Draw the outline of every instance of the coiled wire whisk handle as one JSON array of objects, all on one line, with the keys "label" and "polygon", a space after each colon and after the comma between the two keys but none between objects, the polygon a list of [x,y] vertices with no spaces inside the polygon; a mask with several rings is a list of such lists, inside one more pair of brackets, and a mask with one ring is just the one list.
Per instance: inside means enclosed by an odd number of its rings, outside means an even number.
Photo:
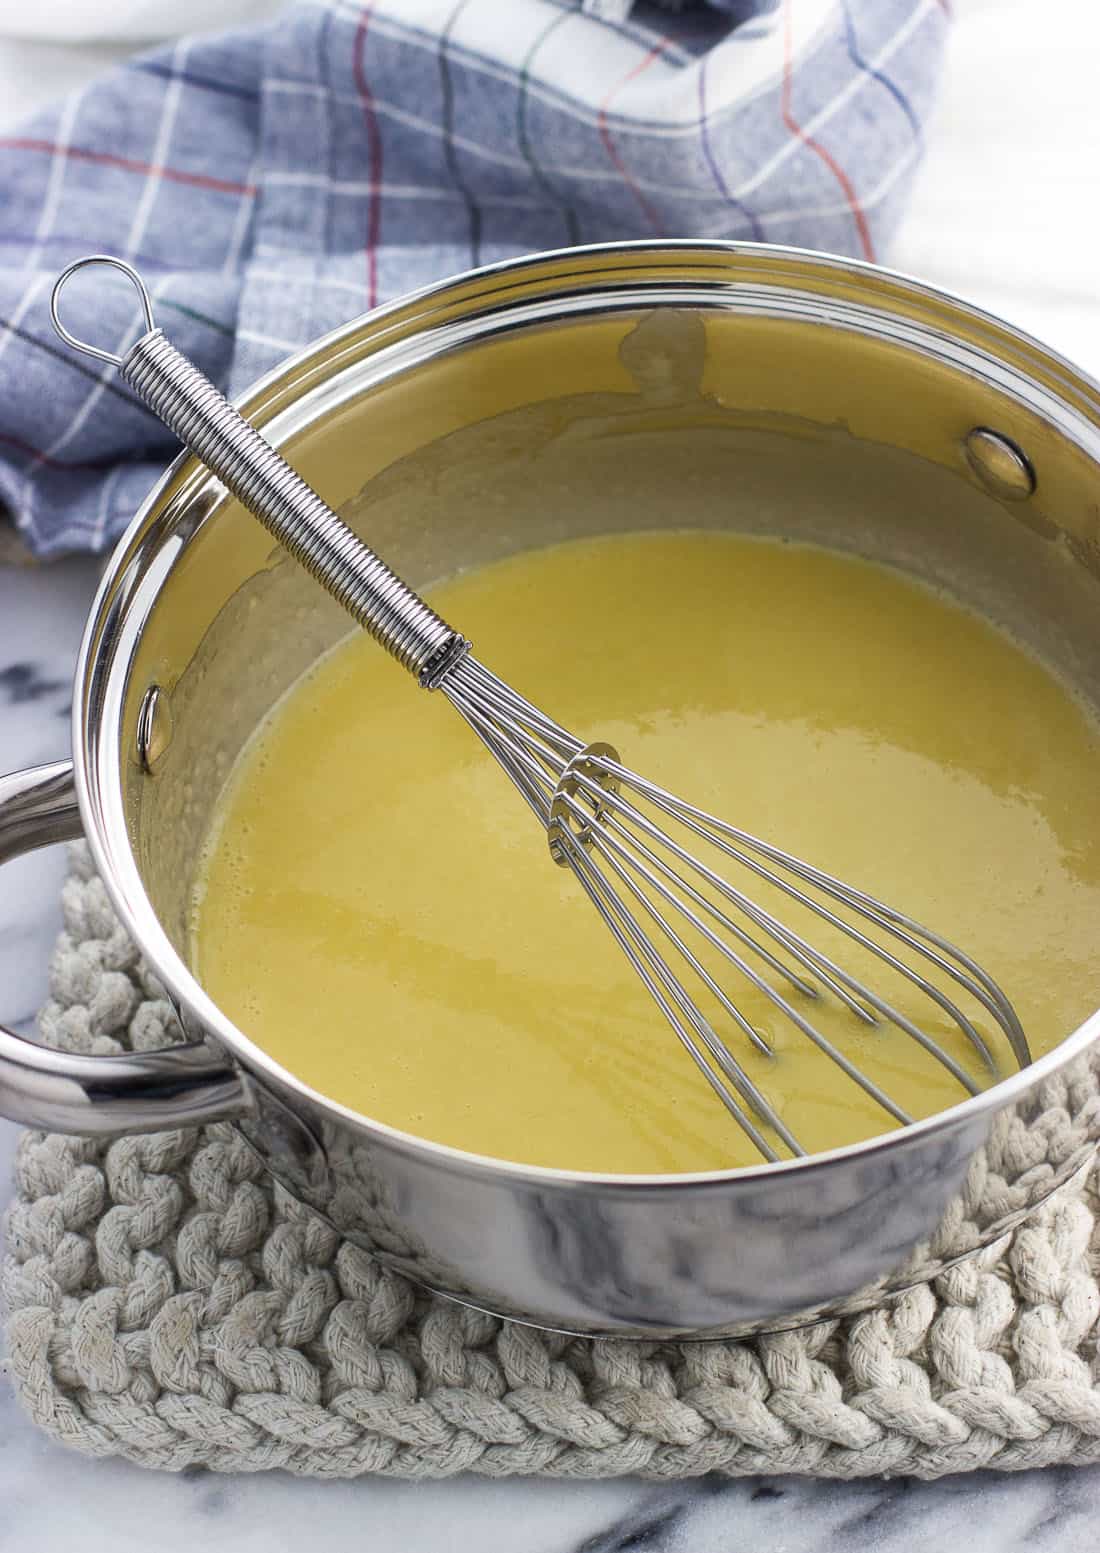
[{"label": "coiled wire whisk handle", "polygon": [[[124,261],[107,255],[91,255],[67,267],[54,285],[50,311],[56,332],[73,348],[112,364],[144,403],[354,618],[382,646],[427,688],[436,688],[469,650],[469,645],[378,557],[234,408],[206,376],[168,340],[154,322],[150,298],[138,271]],[[75,338],[61,323],[58,309],[61,289],[78,270],[94,264],[107,265],[124,273],[137,289],[147,329],[122,358]]]}]

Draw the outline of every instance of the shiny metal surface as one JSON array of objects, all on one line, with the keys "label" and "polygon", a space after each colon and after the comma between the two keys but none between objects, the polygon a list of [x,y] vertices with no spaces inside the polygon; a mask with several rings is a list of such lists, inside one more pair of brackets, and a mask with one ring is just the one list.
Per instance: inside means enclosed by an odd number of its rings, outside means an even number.
[{"label": "shiny metal surface", "polygon": [[1024,452],[1009,439],[986,427],[975,427],[966,438],[967,456],[974,471],[992,493],[1008,500],[1025,500],[1033,494],[1036,482],[1034,471]]},{"label": "shiny metal surface", "polygon": [[[930,288],[864,265],[776,248],[663,242],[537,256],[462,277],[350,324],[271,374],[240,406],[354,531],[362,530],[413,585],[535,545],[590,533],[681,524],[689,500],[692,524],[829,543],[909,570],[1012,629],[1095,704],[1100,705],[1100,544],[1095,495],[1100,464],[1100,391],[1072,367],[1015,330]],[[190,1035],[209,1034],[246,1076],[253,1110],[237,1123],[280,1181],[355,1240],[418,1282],[483,1308],[561,1330],[634,1336],[746,1334],[867,1308],[999,1237],[1091,1160],[1100,1131],[1096,1015],[1031,1067],[935,1118],[853,1148],[741,1170],[680,1177],[609,1177],[540,1169],[465,1154],[387,1127],[314,1093],[225,1017],[190,971],[186,920],[194,863],[222,782],[249,732],[309,664],[344,635],[347,621],[193,458],[179,460],[119,542],[88,623],[73,702],[75,774],[84,829],[115,906],[176,1002]],[[1029,454],[1038,482],[1028,502],[995,499],[964,456],[974,426],[995,427]],[[134,756],[140,699],[154,682],[171,694],[174,737],[152,776]]]},{"label": "shiny metal surface", "polygon": [[[0,1026],[0,1114],[34,1128],[99,1135],[137,1130],[154,1131],[240,1116],[249,1108],[242,1074],[205,1041],[156,1053],[88,1057],[48,1050]],[[39,847],[78,837],[81,829],[71,762],[60,762],[0,777],[0,863]]]},{"label": "shiny metal surface", "polygon": [[64,761],[13,773],[0,779],[0,864],[29,851],[80,836],[80,817],[76,799],[72,761]]},{"label": "shiny metal surface", "polygon": [[[900,1125],[914,1119],[830,1040],[792,999],[833,996],[859,1021],[873,1026],[885,1021],[931,1054],[968,1095],[1002,1075],[995,1055],[968,1015],[923,973],[930,967],[948,977],[994,1021],[1018,1067],[1032,1059],[1019,1019],[1001,989],[963,950],[882,902],[693,806],[625,768],[612,746],[584,743],[473,658],[468,640],[445,625],[309,487],[203,375],[155,329],[148,291],[132,266],[96,255],[62,272],[53,289],[51,313],[60,337],[87,354],[104,354],[73,340],[57,317],[60,293],[75,270],[94,264],[120,269],[139,289],[147,331],[119,362],[121,376],[358,622],[428,689],[440,689],[496,759],[547,832],[554,861],[569,868],[716,1097],[767,1162],[783,1158],[771,1138],[797,1158],[807,1152],[760,1087],[752,1081],[682,978],[686,966],[741,1035],[770,1057],[774,1052],[698,957],[709,945],[746,981]],[[922,994],[961,1031],[979,1058],[980,1081],[895,1005],[715,871],[730,861],[794,902],[838,930]],[[977,471],[1008,485],[1002,464],[1015,471],[1023,455],[990,432],[974,432],[966,444]],[[167,698],[154,686],[141,704],[137,737],[142,760],[150,771],[165,736],[153,751],[156,709]],[[648,923],[679,956],[679,972],[666,958]],[[709,846],[710,865],[689,849],[701,841]],[[898,945],[918,958],[919,970],[897,955]],[[886,945],[867,935],[868,926],[887,936]],[[783,991],[768,979],[764,966],[779,978]],[[662,827],[676,823],[678,840]],[[745,930],[730,909],[761,936]],[[693,950],[681,934],[695,934]]]},{"label": "shiny metal surface", "polygon": [[63,289],[72,276],[89,267],[105,264],[125,276],[134,288],[143,316],[147,333],[154,329],[151,300],[143,281],[136,269],[119,258],[91,254],[69,265],[53,288],[50,301],[51,319],[55,330],[62,340],[72,348],[108,364],[121,368],[122,358],[74,336],[62,322],[60,315],[60,300]]},{"label": "shiny metal surface", "polygon": [[153,774],[159,761],[167,751],[172,735],[172,719],[170,697],[156,684],[150,686],[142,700],[138,715],[136,734],[136,748],[138,758],[146,772]]}]

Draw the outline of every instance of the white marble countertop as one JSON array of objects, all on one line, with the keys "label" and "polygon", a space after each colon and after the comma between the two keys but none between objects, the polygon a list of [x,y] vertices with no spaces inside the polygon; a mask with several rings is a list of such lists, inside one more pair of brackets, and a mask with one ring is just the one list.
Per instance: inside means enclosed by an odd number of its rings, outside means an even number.
[{"label": "white marble countertop", "polygon": [[[0,1375],[0,1552],[80,1548],[82,1553],[174,1553],[200,1545],[241,1551],[355,1544],[395,1553],[435,1553],[446,1546],[486,1553],[728,1553],[751,1546],[755,1553],[901,1553],[916,1546],[982,1553],[1066,1553],[1095,1548],[1100,1517],[1100,1470],[1054,1470],[1009,1478],[982,1474],[930,1484],[865,1482],[843,1485],[797,1480],[704,1481],[679,1485],[458,1481],[417,1485],[386,1482],[307,1483],[280,1476],[224,1478],[202,1473],[174,1478],[69,1455],[31,1430]],[[891,256],[894,264],[967,294],[1020,323],[1100,374],[1100,307],[1095,298],[1094,263],[1100,244],[1093,67],[1100,35],[1081,0],[1047,0],[1040,23],[1030,0],[954,0],[957,19],[943,107],[909,218]],[[96,573],[95,563],[77,560],[42,571],[0,567],[0,771],[67,754],[71,664]],[[0,1019],[27,1031],[44,993],[64,857],[57,848],[5,868],[0,897]],[[0,39],[0,122],[10,123],[59,90],[68,90],[126,51],[114,46],[72,48]],[[15,1129],[0,1121],[0,1210],[6,1199]]]}]

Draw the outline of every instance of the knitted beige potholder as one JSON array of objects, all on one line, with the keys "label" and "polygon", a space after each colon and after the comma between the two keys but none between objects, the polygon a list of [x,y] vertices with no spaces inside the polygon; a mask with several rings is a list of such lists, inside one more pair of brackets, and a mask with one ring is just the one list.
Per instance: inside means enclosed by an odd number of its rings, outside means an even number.
[{"label": "knitted beige potholder", "polygon": [[[458,1472],[571,1476],[809,1473],[838,1478],[906,1473],[928,1478],[964,1470],[1100,1461],[1098,1181],[1059,1193],[1011,1238],[871,1313],[754,1341],[693,1344],[580,1340],[540,1333],[425,1296],[270,1184],[255,1156],[229,1125],[108,1142],[31,1133],[21,1141],[0,1287],[7,1309],[7,1363],[16,1392],[33,1420],[55,1438],[84,1452],[171,1470],[200,1464],[218,1471],[281,1469],[312,1476],[441,1476]],[[119,925],[81,844],[63,895],[64,920],[40,1027],[48,1043],[86,1053],[155,1048],[173,1039],[174,1016]]]}]

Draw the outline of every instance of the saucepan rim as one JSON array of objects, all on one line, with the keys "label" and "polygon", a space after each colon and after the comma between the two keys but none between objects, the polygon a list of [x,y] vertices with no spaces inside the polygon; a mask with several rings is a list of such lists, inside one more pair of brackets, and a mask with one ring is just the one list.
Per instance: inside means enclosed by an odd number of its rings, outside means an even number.
[{"label": "saucepan rim", "polygon": [[[116,597],[148,528],[168,509],[165,495],[187,477],[202,478],[199,461],[186,451],[173,461],[145,499],[112,551],[89,613],[76,665],[72,717],[74,780],[85,836],[113,905],[161,981],[244,1067],[246,1083],[269,1078],[327,1114],[407,1155],[430,1159],[458,1174],[496,1177],[538,1188],[606,1190],[618,1194],[666,1192],[689,1187],[722,1191],[734,1185],[797,1176],[832,1165],[871,1157],[1004,1109],[1100,1040],[1100,1009],[1044,1056],[973,1097],[899,1129],[807,1156],[713,1171],[643,1174],[582,1171],[520,1163],[459,1149],[380,1122],[313,1089],[232,1022],[208,994],[169,941],[147,894],[122,815],[119,720],[123,703],[117,647],[121,617]],[[1022,330],[944,290],[884,267],[840,256],[780,245],[686,239],[661,239],[552,250],[478,267],[401,297],[314,340],[263,376],[234,402],[245,413],[255,413],[269,395],[323,355],[337,355],[342,343],[411,307],[437,305],[470,285],[516,279],[546,266],[575,263],[580,267],[572,279],[596,276],[596,266],[628,265],[633,260],[703,257],[754,260],[779,269],[786,262],[846,274],[868,286],[868,305],[875,304],[873,287],[890,289],[914,302],[935,304],[980,329],[989,330],[1047,367],[1084,402],[1089,420],[1100,429],[1100,383]],[[115,750],[115,813],[105,810],[99,758],[104,748]],[[114,698],[89,692],[103,656],[108,658],[106,684],[114,683]],[[141,605],[146,614],[171,571],[162,565]],[[293,402],[306,403],[318,389],[315,383]],[[207,476],[211,490],[222,491],[212,476]],[[119,878],[120,854],[128,877]],[[257,424],[279,420],[281,410]]]}]

